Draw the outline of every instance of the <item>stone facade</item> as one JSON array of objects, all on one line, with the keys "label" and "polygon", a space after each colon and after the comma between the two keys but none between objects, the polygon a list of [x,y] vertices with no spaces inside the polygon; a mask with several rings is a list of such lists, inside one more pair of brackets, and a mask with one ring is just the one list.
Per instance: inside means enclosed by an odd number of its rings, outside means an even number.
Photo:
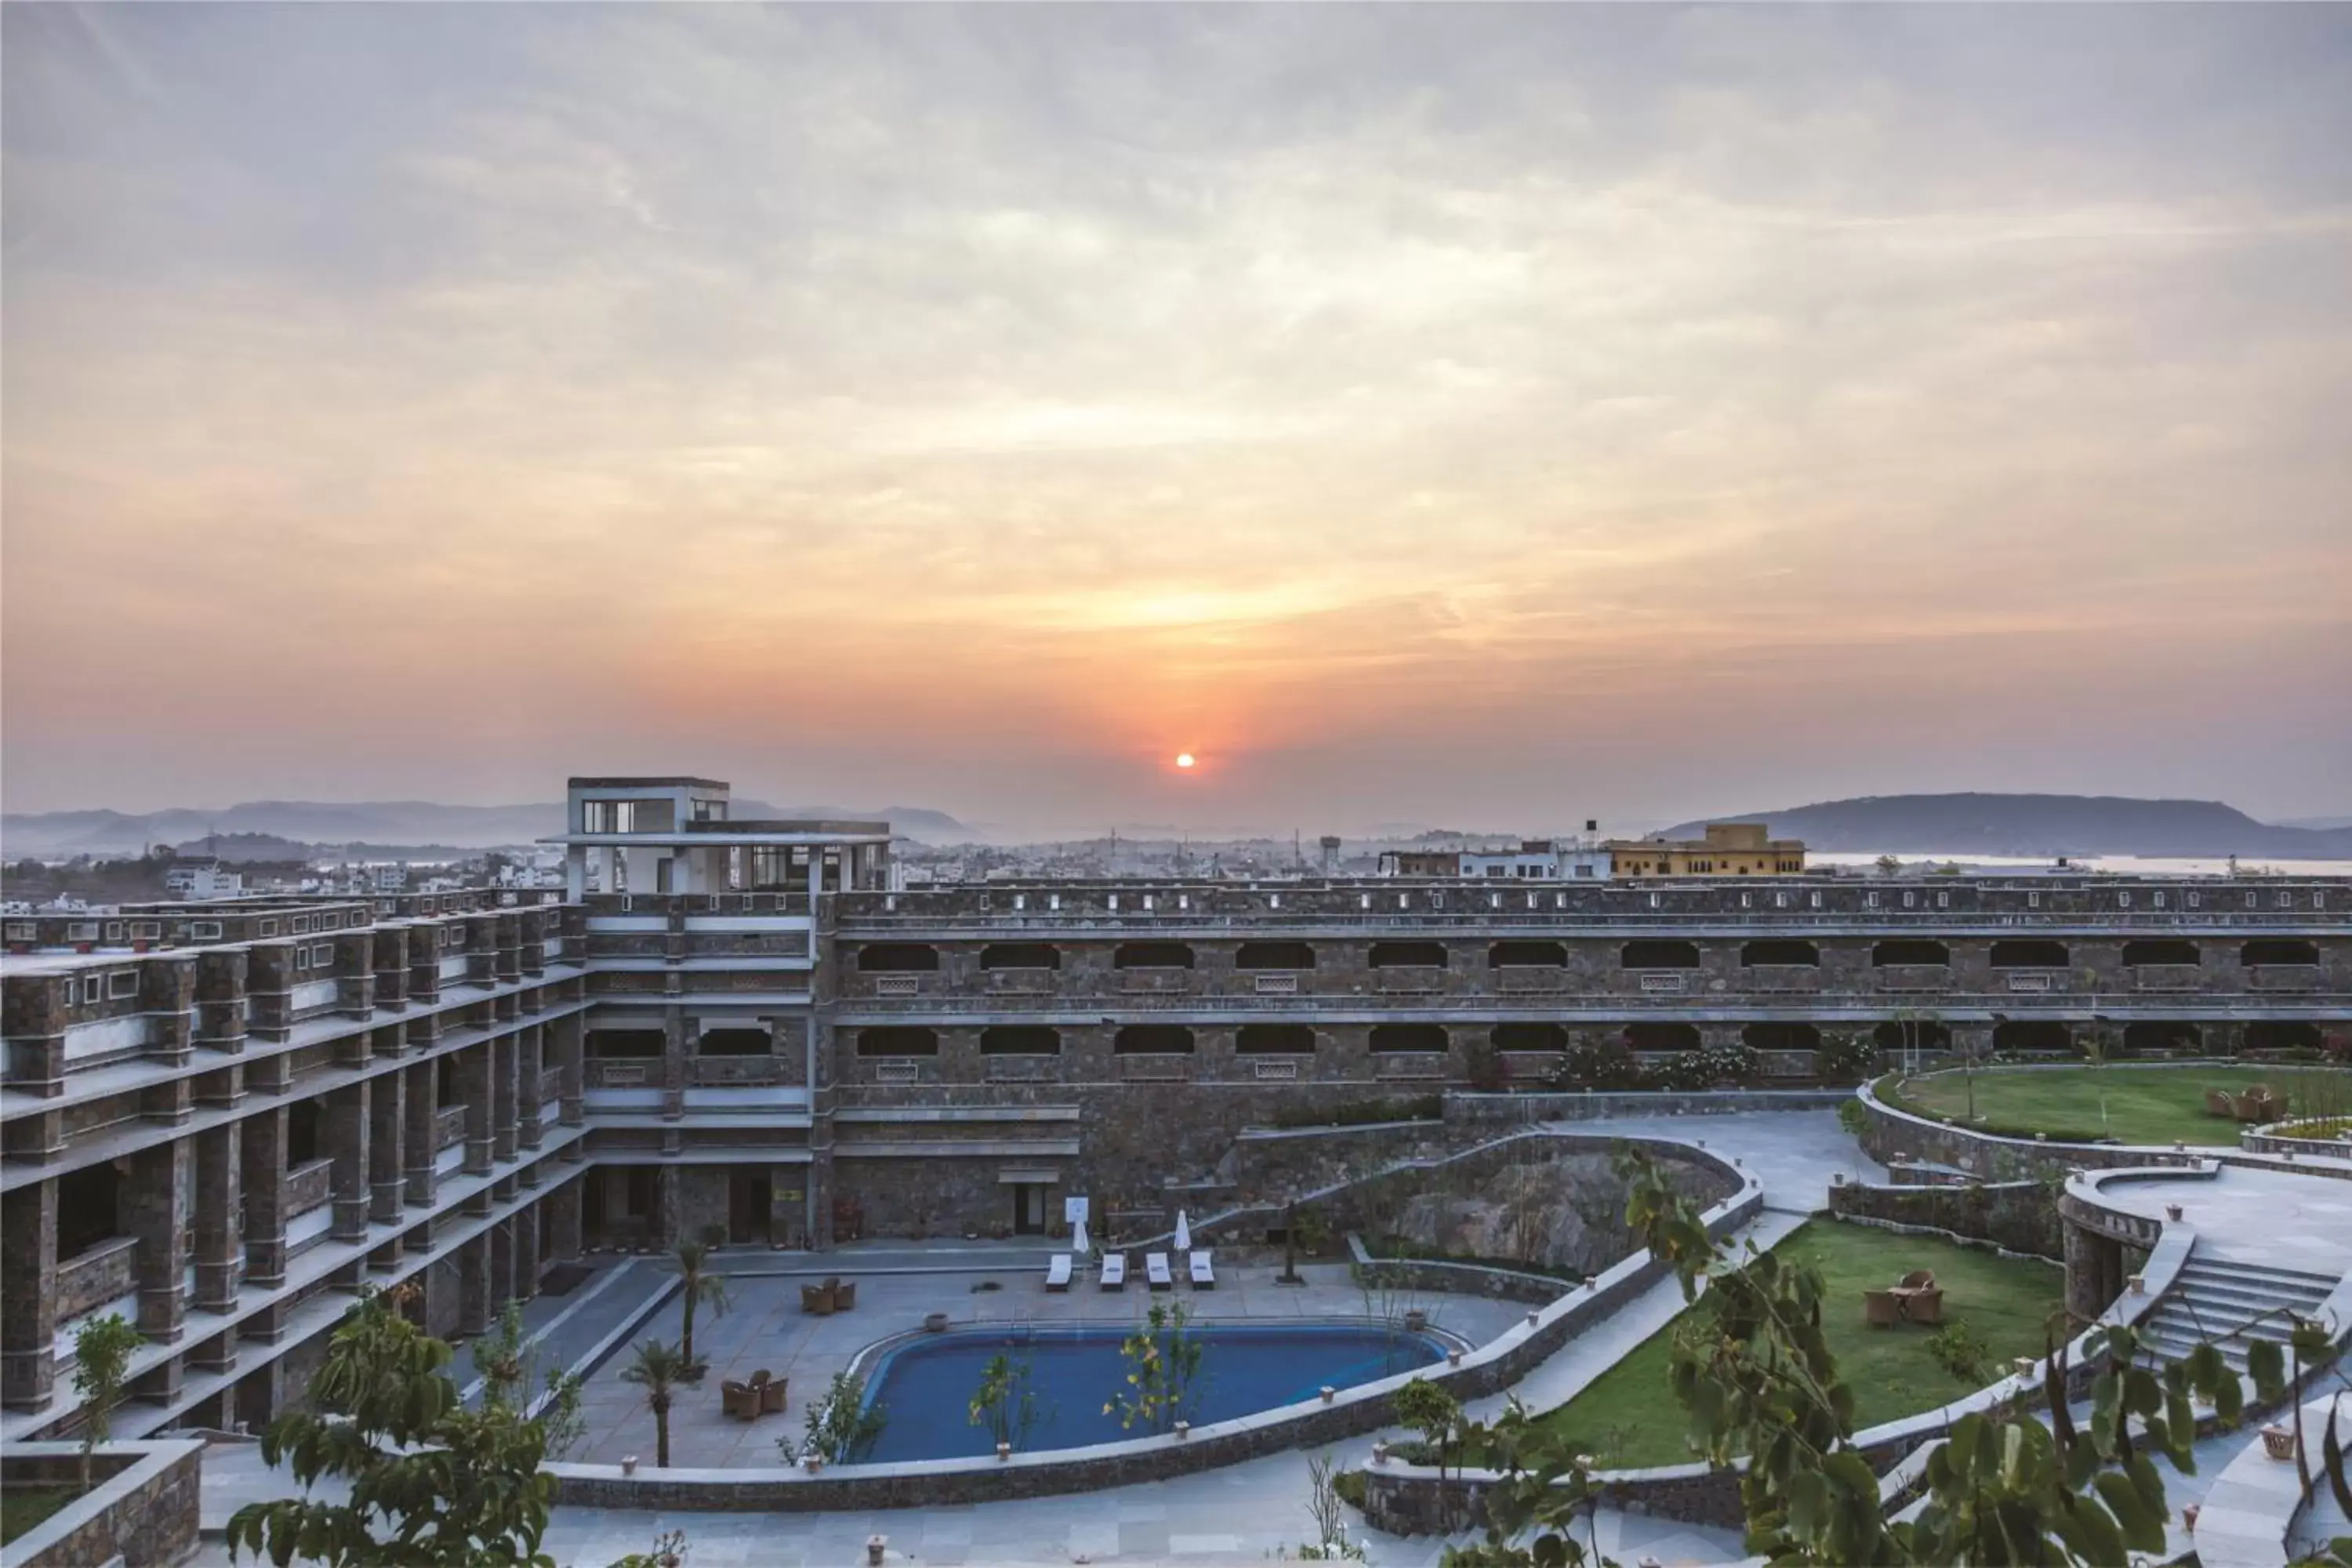
[{"label": "stone facade", "polygon": [[2037,1182],[1899,1186],[1849,1183],[1832,1187],[1829,1208],[1835,1214],[1941,1231],[1958,1237],[1989,1242],[2004,1249],[2062,1261],[2065,1255],[2054,1185]]},{"label": "stone facade", "polygon": [[[198,1531],[202,1442],[184,1441],[106,1444],[91,1456],[94,1489],[10,1543],[7,1557],[14,1568],[85,1568],[120,1559],[129,1568],[162,1568],[179,1560],[194,1542]],[[14,1444],[0,1459],[0,1481],[10,1487],[77,1486],[79,1479],[80,1449],[79,1443]]]}]

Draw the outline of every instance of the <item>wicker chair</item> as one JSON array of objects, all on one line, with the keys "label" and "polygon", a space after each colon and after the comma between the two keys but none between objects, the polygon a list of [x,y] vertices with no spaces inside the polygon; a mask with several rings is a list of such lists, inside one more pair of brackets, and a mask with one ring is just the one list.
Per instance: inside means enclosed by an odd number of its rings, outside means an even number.
[{"label": "wicker chair", "polygon": [[855,1309],[856,1288],[855,1281],[831,1281],[835,1301],[835,1310],[839,1311],[848,1311]]},{"label": "wicker chair", "polygon": [[1898,1282],[1898,1289],[1929,1289],[1935,1287],[1935,1279],[1931,1270],[1921,1269],[1906,1274]]},{"label": "wicker chair", "polygon": [[2203,1091],[2208,1114],[2233,1121],[2237,1119],[2239,1107],[2228,1092],[2216,1089],[2209,1088]]},{"label": "wicker chair", "polygon": [[758,1387],[762,1413],[782,1414],[786,1408],[788,1378],[771,1379],[764,1369],[755,1374],[754,1381]]},{"label": "wicker chair", "polygon": [[2284,1097],[2277,1096],[2267,1085],[2255,1085],[2244,1091],[2238,1100],[2237,1111],[2239,1121],[2252,1123],[2260,1123],[2283,1119],[2288,1103]]},{"label": "wicker chair", "polygon": [[1901,1321],[1901,1308],[1897,1298],[1892,1289],[1872,1289],[1864,1291],[1865,1320],[1869,1326],[1892,1328]]},{"label": "wicker chair", "polygon": [[1908,1292],[1900,1301],[1904,1318],[1909,1322],[1938,1326],[1941,1321],[1941,1310],[1944,1292],[1941,1289],[1931,1286]]},{"label": "wicker chair", "polygon": [[726,1380],[721,1383],[722,1397],[722,1411],[726,1415],[744,1420],[752,1420],[760,1413],[760,1394],[751,1384],[732,1380]]},{"label": "wicker chair", "polygon": [[801,1289],[803,1312],[812,1315],[832,1315],[835,1310],[834,1281],[829,1280],[822,1284],[802,1286]]}]

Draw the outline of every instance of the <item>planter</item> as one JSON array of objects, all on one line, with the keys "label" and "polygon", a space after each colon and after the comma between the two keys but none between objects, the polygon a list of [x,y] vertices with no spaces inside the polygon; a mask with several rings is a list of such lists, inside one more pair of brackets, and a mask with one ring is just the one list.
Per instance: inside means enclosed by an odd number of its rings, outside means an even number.
[{"label": "planter", "polygon": [[2168,1220],[2178,1222],[2183,1218],[2183,1208],[2181,1205],[2176,1204],[2167,1204],[2165,1207]]},{"label": "planter", "polygon": [[1173,1426],[1173,1435],[1177,1441],[1183,1441],[1188,1437],[1191,1427],[1191,1422],[1183,1420],[1178,1420]]},{"label": "planter", "polygon": [[633,1476],[639,1462],[639,1457],[633,1455],[624,1456],[621,1461],[621,1467],[625,1476]]},{"label": "planter", "polygon": [[1389,1454],[1389,1445],[1384,1441],[1376,1441],[1372,1447],[1370,1458],[1370,1463],[1375,1466],[1381,1466],[1385,1464]]},{"label": "planter", "polygon": [[2202,1504],[2191,1503],[2181,1508],[2183,1528],[2193,1533]]},{"label": "planter", "polygon": [[1464,1352],[1458,1348],[1452,1348],[1447,1351],[1447,1359],[1449,1366],[1457,1367],[1462,1364]]},{"label": "planter", "polygon": [[1428,1321],[1426,1313],[1423,1310],[1415,1309],[1407,1310],[1404,1319],[1406,1331],[1417,1333],[1426,1331]]},{"label": "planter", "polygon": [[2290,1428],[2273,1424],[2263,1427],[2261,1434],[2267,1458],[2279,1461],[2291,1461],[2295,1458],[2296,1445],[2295,1433]]},{"label": "planter", "polygon": [[1319,1390],[1321,1402],[1327,1405],[1332,1403],[1336,1394],[1336,1389],[1330,1385],[1323,1385]]},{"label": "planter", "polygon": [[870,1568],[878,1568],[884,1562],[887,1550],[887,1536],[877,1533],[868,1537],[866,1544],[866,1561]]},{"label": "planter", "polygon": [[806,1472],[813,1476],[818,1474],[823,1468],[824,1461],[821,1454],[812,1451],[804,1457],[803,1463]]},{"label": "planter", "polygon": [[2144,1276],[2137,1273],[2127,1277],[2126,1284],[2128,1293],[2135,1296],[2144,1295],[2146,1291]]},{"label": "planter", "polygon": [[927,1332],[937,1333],[946,1332],[949,1325],[948,1314],[940,1310],[926,1314],[923,1327]]},{"label": "planter", "polygon": [[996,1456],[1000,1461],[1009,1461],[1012,1452],[1012,1447],[1009,1442],[1000,1441],[995,1446]]}]

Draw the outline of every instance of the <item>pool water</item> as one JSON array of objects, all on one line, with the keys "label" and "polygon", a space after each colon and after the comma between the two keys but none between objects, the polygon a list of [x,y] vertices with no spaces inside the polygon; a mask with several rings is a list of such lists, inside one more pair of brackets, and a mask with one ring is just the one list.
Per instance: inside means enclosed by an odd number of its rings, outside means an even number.
[{"label": "pool water", "polygon": [[[970,1424],[969,1408],[987,1363],[1000,1353],[1026,1362],[1037,1415],[1020,1450],[1081,1447],[1148,1436],[1147,1427],[1123,1428],[1102,1406],[1129,1388],[1120,1346],[1130,1329],[1106,1328],[961,1330],[908,1342],[887,1352],[869,1378],[867,1404],[885,1412],[887,1425],[866,1460],[871,1462],[988,1456],[994,1451],[989,1426]],[[1191,1333],[1203,1347],[1190,1419],[1196,1426],[1315,1398],[1323,1385],[1343,1388],[1400,1373],[1443,1360],[1444,1344],[1430,1336],[1369,1325],[1286,1324],[1193,1326]]]}]

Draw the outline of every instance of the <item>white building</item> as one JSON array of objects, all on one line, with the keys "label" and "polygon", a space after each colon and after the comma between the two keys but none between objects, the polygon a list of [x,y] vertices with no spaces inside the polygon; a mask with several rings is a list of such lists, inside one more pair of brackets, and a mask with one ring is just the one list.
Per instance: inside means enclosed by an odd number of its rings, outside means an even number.
[{"label": "white building", "polygon": [[1523,840],[1517,850],[1465,849],[1460,855],[1460,875],[1465,879],[1555,881],[1570,879],[1607,879],[1610,876],[1610,855],[1602,849],[1548,839]]},{"label": "white building", "polygon": [[164,882],[166,891],[177,898],[196,900],[233,898],[244,893],[242,874],[228,869],[216,858],[177,863],[165,872]]}]

